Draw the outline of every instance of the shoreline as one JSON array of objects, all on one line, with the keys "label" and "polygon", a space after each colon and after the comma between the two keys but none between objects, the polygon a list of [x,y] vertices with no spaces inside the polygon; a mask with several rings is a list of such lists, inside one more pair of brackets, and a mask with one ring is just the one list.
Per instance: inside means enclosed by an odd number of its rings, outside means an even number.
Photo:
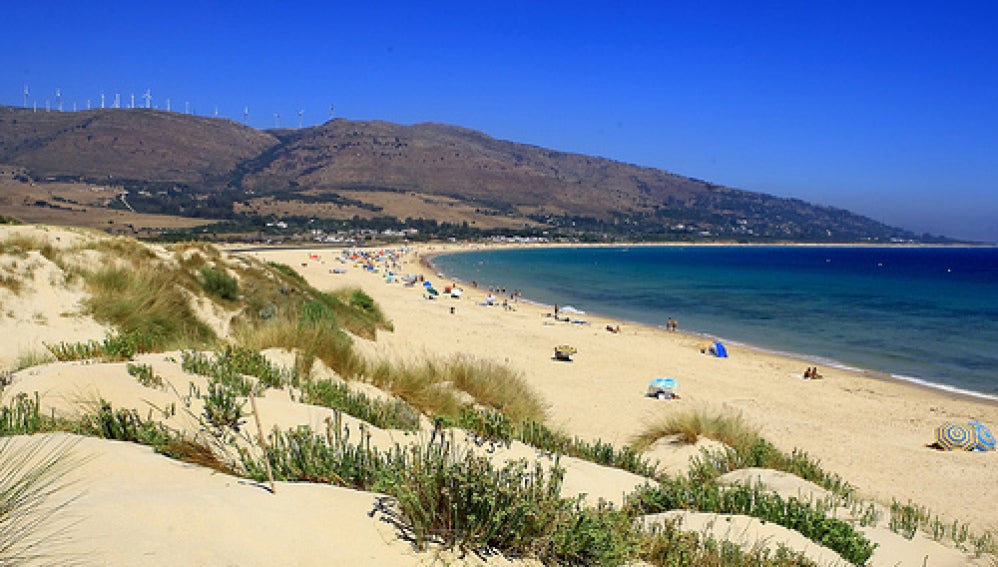
[{"label": "shoreline", "polygon": [[[804,364],[815,364],[865,376],[871,379],[885,381],[919,390],[935,393],[949,397],[998,406],[998,395],[964,388],[916,376],[909,376],[893,372],[854,365],[820,355],[785,351],[769,348],[745,341],[727,338],[707,331],[690,331],[684,330],[677,333],[699,340],[716,340],[762,353],[796,360]],[[571,245],[533,243],[529,244],[494,244],[488,245],[453,243],[449,245],[463,247],[459,250],[422,252],[420,258],[427,269],[437,276],[456,282],[471,284],[451,274],[446,274],[433,262],[436,258],[447,255],[503,249],[550,248],[627,247],[632,245],[618,245],[596,244],[575,246]],[[825,245],[799,244],[771,245],[705,243],[692,246],[757,246],[870,248],[990,248],[994,246],[912,245],[878,245],[874,244],[844,245],[831,244]],[[623,324],[633,326],[638,325],[665,332],[664,327],[645,322],[630,320],[599,312],[586,312],[604,319],[618,320]],[[519,300],[550,309],[551,305],[524,297]],[[637,246],[661,246],[655,243],[642,243]],[[687,244],[675,244],[682,247]]]}]

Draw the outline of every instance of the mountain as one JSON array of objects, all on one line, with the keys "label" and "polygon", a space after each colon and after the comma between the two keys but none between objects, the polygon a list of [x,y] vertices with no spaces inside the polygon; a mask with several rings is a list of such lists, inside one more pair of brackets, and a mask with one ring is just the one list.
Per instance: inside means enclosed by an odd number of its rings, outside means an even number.
[{"label": "mountain", "polygon": [[0,109],[0,164],[21,167],[32,180],[75,180],[116,185],[131,192],[128,205],[141,212],[227,219],[248,218],[346,219],[356,224],[423,219],[434,223],[467,224],[473,228],[553,232],[601,237],[656,238],[718,238],[841,241],[914,239],[916,235],[843,210],[730,188],[652,168],[495,139],[483,133],[454,126],[427,123],[412,125],[338,119],[311,128],[259,131],[231,121],[144,109],[105,109],[71,113],[39,113],[8,107]]},{"label": "mountain", "polygon": [[107,180],[173,182],[201,185],[227,173],[241,161],[252,158],[278,142],[272,135],[229,121],[147,109],[103,109],[78,112],[33,112],[23,109],[0,107],[0,163],[22,166],[36,179],[72,177],[98,181]]}]

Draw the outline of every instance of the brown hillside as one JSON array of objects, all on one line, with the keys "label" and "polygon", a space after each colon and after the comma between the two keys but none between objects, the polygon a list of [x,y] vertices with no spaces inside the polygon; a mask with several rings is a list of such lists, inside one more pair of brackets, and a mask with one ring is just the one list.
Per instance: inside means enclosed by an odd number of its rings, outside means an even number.
[{"label": "brown hillside", "polygon": [[300,132],[291,132],[275,152],[252,165],[260,169],[249,172],[243,180],[244,188],[261,189],[295,186],[334,190],[383,188],[447,196],[461,195],[465,199],[497,207],[512,206],[517,212],[606,216],[608,209],[622,213],[647,212],[667,201],[689,204],[694,196],[707,190],[707,184],[659,170],[634,166],[601,158],[560,152],[494,139],[482,133],[458,127],[434,124],[401,125],[383,122],[354,122],[340,119]]},{"label": "brown hillside", "polygon": [[200,183],[228,172],[240,161],[254,156],[277,143],[277,139],[269,134],[230,121],[145,109],[104,109],[79,112],[34,112],[24,109],[0,107],[0,162],[27,167],[35,178],[56,177],[86,177],[92,179],[121,179],[192,183]]},{"label": "brown hillside", "polygon": [[0,107],[0,164],[24,169],[13,178],[21,182],[80,181],[127,190],[127,201],[109,201],[108,205],[143,213],[226,220],[283,217],[345,221],[363,227],[364,222],[432,221],[484,229],[556,230],[566,233],[642,239],[707,237],[820,241],[881,240],[915,237],[909,233],[845,211],[726,187],[656,169],[494,139],[486,134],[454,126],[431,124],[401,125],[384,122],[337,119],[315,127],[262,132],[228,120],[143,109],[108,109],[63,113]]}]

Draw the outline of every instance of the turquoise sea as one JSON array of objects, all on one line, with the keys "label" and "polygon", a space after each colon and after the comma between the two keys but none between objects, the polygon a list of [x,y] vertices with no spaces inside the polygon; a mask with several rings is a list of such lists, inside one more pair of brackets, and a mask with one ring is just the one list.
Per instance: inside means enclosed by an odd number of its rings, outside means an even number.
[{"label": "turquoise sea", "polygon": [[520,290],[523,299],[549,305],[571,306],[588,313],[663,327],[669,317],[679,320],[679,329],[796,356],[827,365],[861,368],[941,388],[998,400],[998,248],[948,248],[759,246],[638,246],[606,247],[509,249],[449,254],[434,258],[433,266],[449,278],[486,288]]}]

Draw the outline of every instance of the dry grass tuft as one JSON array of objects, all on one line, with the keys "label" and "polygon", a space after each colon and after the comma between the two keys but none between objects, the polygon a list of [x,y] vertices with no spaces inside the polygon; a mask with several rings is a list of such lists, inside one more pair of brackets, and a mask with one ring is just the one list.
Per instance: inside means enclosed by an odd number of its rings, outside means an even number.
[{"label": "dry grass tuft", "polygon": [[734,448],[750,447],[761,439],[758,429],[749,425],[739,413],[712,413],[703,408],[699,408],[669,415],[662,419],[649,425],[631,441],[631,447],[640,452],[645,450],[661,438],[678,435],[677,442],[692,444],[701,436],[713,439]]}]

